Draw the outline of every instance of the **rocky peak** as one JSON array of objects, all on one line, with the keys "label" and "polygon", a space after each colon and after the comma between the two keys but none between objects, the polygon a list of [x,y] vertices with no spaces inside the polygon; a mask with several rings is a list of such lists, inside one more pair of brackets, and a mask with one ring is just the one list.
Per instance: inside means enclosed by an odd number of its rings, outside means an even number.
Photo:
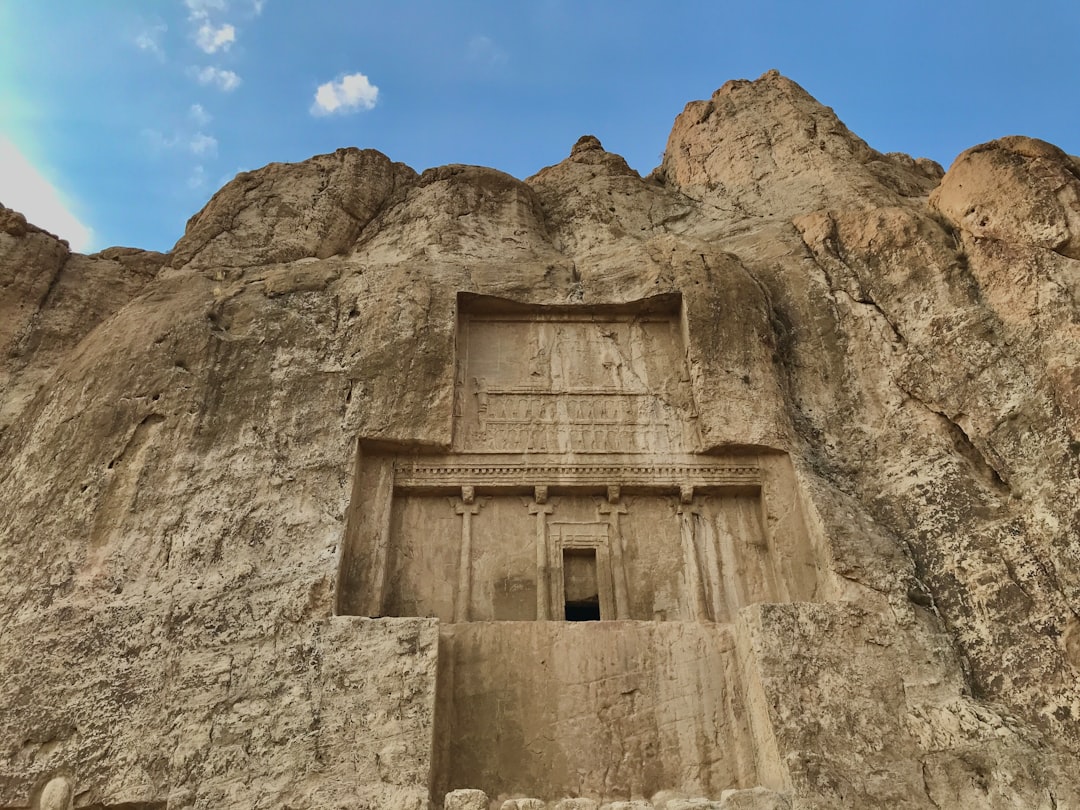
[{"label": "rocky peak", "polygon": [[624,158],[619,155],[606,151],[598,138],[592,135],[584,135],[575,142],[568,157],[558,164],[544,168],[525,181],[531,184],[540,184],[564,181],[574,177],[579,180],[599,176],[622,176],[641,177],[626,162]]},{"label": "rocky peak", "polygon": [[189,221],[184,235],[172,250],[171,266],[177,268],[187,266],[215,270],[331,256],[348,250],[365,227],[394,195],[417,180],[416,172],[402,163],[395,163],[377,150],[349,148],[296,163],[273,163],[258,170],[239,174],[212,197],[205,207]]},{"label": "rocky peak", "polygon": [[571,157],[582,152],[593,151],[598,150],[603,151],[602,145],[599,139],[592,135],[583,135],[573,146],[571,152]]},{"label": "rocky peak", "polygon": [[660,176],[687,195],[736,212],[736,216],[789,217],[797,213],[836,205],[861,207],[896,203],[900,198],[927,195],[935,183],[921,169],[878,153],[855,135],[838,119],[833,110],[819,103],[800,86],[773,69],[754,81],[740,80],[726,82],[709,100],[690,102],[675,121],[660,168]]},{"label": "rocky peak", "polygon": [[1073,259],[1080,259],[1080,159],[1071,157],[1057,147],[1040,140],[1021,136],[1010,136],[973,147],[959,155],[939,186],[930,196],[930,203],[958,228],[974,237],[1023,243],[1051,250]]}]

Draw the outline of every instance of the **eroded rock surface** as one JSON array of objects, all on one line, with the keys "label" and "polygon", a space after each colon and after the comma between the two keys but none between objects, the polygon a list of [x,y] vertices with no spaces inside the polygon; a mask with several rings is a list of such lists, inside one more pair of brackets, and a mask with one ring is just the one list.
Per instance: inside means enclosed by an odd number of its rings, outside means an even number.
[{"label": "eroded rock surface", "polygon": [[[83,257],[10,210],[0,209],[0,734],[0,808],[434,807],[459,788],[458,806],[572,806],[733,807],[1080,808],[1080,161],[1046,143],[1012,136],[965,151],[945,174],[933,162],[874,151],[793,82],[772,72],[755,81],[730,82],[677,117],[661,166],[645,179],[587,135],[562,162],[522,181],[489,168],[450,165],[418,173],[374,151],[350,149],[240,175],[210,200],[169,255],[117,248]],[[562,623],[579,609],[599,623]],[[497,336],[470,345],[469,327]]]}]

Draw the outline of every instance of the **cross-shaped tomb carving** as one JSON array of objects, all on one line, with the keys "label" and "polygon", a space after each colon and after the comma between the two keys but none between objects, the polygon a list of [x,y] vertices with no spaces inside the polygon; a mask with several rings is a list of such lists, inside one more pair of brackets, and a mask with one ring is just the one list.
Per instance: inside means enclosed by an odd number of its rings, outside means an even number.
[{"label": "cross-shaped tomb carving", "polygon": [[741,605],[808,597],[814,590],[814,563],[800,528],[780,538],[772,511],[794,498],[784,463],[757,455],[702,455],[680,300],[673,298],[611,307],[531,307],[501,303],[462,304],[458,316],[452,448],[448,455],[366,455],[358,462],[356,494],[339,580],[339,610],[363,615],[436,616],[448,623],[501,620],[662,620],[729,621]]},{"label": "cross-shaped tomb carving", "polygon": [[[757,759],[732,753],[753,748],[746,700],[734,656],[735,614],[754,602],[814,599],[818,571],[801,515],[794,475],[786,455],[766,452],[703,453],[682,304],[676,298],[609,307],[533,307],[459,301],[450,450],[436,455],[412,449],[372,452],[361,442],[338,584],[338,611],[369,616],[436,617],[441,622],[433,798],[455,788],[476,786],[500,795],[621,795],[673,786],[697,791],[701,785],[757,784]],[[683,727],[686,717],[710,718],[712,742],[688,750],[670,730]],[[565,760],[563,733],[578,737],[571,768],[552,766]],[[492,736],[491,718],[498,716],[500,733]],[[635,739],[634,754],[621,743]]]}]

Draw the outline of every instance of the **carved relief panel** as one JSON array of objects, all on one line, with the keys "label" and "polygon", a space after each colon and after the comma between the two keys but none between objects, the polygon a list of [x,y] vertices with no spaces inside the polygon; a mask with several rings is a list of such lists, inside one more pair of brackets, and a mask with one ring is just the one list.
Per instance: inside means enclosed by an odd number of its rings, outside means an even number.
[{"label": "carved relief panel", "polygon": [[687,452],[698,449],[697,425],[677,320],[669,315],[625,316],[554,312],[545,314],[465,315],[460,319],[458,341],[459,352],[455,397],[455,449],[462,452],[617,453]]}]

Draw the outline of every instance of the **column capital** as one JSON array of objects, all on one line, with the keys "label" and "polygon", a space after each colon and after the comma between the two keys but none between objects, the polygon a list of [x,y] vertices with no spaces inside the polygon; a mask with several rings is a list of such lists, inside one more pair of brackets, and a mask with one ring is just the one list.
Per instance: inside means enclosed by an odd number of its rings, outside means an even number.
[{"label": "column capital", "polygon": [[598,513],[601,515],[613,516],[611,515],[627,514],[628,510],[625,504],[619,503],[602,502],[597,505]]}]

